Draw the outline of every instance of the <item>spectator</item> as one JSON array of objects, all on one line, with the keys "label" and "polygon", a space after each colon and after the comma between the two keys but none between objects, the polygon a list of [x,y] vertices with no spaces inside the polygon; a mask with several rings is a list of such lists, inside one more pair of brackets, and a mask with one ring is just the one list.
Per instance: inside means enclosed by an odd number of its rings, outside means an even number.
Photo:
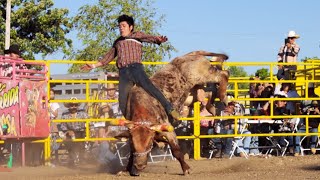
[{"label": "spectator", "polygon": [[[221,125],[222,125],[221,134],[232,134],[234,133],[233,130],[234,119],[228,119],[226,120],[222,120]],[[224,151],[223,155],[224,157],[228,157],[231,155],[232,147],[232,142],[233,138],[224,138]],[[224,111],[221,112],[221,116],[233,116],[234,114],[235,103],[233,102],[229,102]]]},{"label": "spectator", "polygon": [[[108,103],[111,109],[110,108],[110,113],[112,113],[113,114],[109,114],[111,118],[121,118],[122,116],[121,110],[120,109],[119,102],[111,102],[113,103]],[[106,88],[107,94],[107,99],[110,100],[114,100],[118,99],[118,94],[117,90],[115,86],[116,85],[112,83],[108,83],[107,86],[107,90]]]},{"label": "spectator", "polygon": [[[312,100],[314,101],[307,100],[303,100],[301,104],[301,113],[305,115],[315,115],[320,114],[319,111],[320,108],[319,107],[320,103],[319,100]],[[309,118],[309,127],[312,128],[308,131],[311,133],[315,133],[318,132],[318,128],[320,120],[318,119],[320,118]],[[311,136],[311,140],[310,145],[311,153],[314,154],[316,153],[316,146],[318,138],[318,136]],[[315,98],[319,98],[319,97],[314,91],[314,84],[311,84],[308,89],[308,97]],[[299,136],[296,137],[296,142],[295,155],[299,155],[300,151],[300,141],[301,137]],[[303,121],[301,125],[301,127],[298,132],[301,133],[307,132],[306,131],[305,121],[303,118]]]},{"label": "spectator", "polygon": [[[294,131],[295,123],[297,123],[292,121],[296,119],[292,119],[284,118],[283,120],[282,118],[283,124],[279,125],[274,125],[273,128],[274,132],[277,133],[279,132],[290,133]],[[286,108],[286,104],[288,103],[284,100],[276,100],[275,102],[274,111],[274,115],[276,116],[287,115],[291,115],[291,114]],[[281,150],[283,154],[286,149],[286,140],[288,141],[288,145],[290,153],[291,154],[293,154],[294,149],[293,148],[294,145],[293,140],[293,136],[290,136],[286,137],[282,136],[278,138],[278,142],[281,147]],[[283,95],[275,95],[275,98],[285,98],[285,96]]]},{"label": "spectator", "polygon": [[[58,134],[59,130],[58,127],[58,123],[56,123],[52,122],[52,120],[57,119],[58,115],[58,111],[60,107],[60,106],[58,103],[54,102],[50,102],[49,104],[48,102],[49,108],[49,114],[51,122],[50,121],[50,130],[51,136],[53,143],[52,141],[51,148],[52,152],[54,152],[55,156],[55,162],[58,163],[58,152],[59,144],[55,141],[57,140],[59,136]],[[53,89],[50,89],[50,100],[54,100],[55,96],[54,91]]]},{"label": "spectator", "polygon": [[[105,102],[104,102],[100,104],[98,111],[98,117],[96,118],[103,119],[111,118],[112,112],[110,111],[112,111],[109,104]],[[106,122],[104,121],[100,121],[102,122],[93,122],[95,137],[97,138],[101,138],[105,137]],[[99,145],[99,142],[97,141],[94,146],[97,145]]]},{"label": "spectator", "polygon": [[[110,163],[112,164],[117,160],[114,154],[111,152],[110,147],[110,143],[107,141],[100,141],[99,145],[98,154],[98,162],[100,163],[100,167],[103,172],[105,167],[106,167],[110,169],[109,165]],[[123,116],[122,115],[119,108],[119,103],[117,102],[105,102],[107,103],[102,103],[99,108],[99,118],[120,118]],[[99,123],[94,123],[96,133],[98,138],[104,138],[108,136],[108,134],[112,133],[112,130],[120,127],[114,127],[116,126],[110,127],[109,123],[101,122],[97,122]],[[109,100],[114,100],[118,98],[116,91],[115,85],[112,83],[108,83],[106,87],[106,99]],[[107,131],[106,133],[106,129],[108,129]]]},{"label": "spectator", "polygon": [[[19,46],[20,45],[14,44],[10,46],[9,49],[8,49],[4,51],[5,55],[6,55],[12,59],[19,60],[24,60],[21,58],[21,54]],[[13,72],[13,68],[11,63],[4,63],[0,65],[1,71],[1,76],[10,77],[11,77]],[[24,69],[28,69],[26,65],[24,64],[16,64],[16,69],[20,69],[20,70]]]},{"label": "spectator", "polygon": [[[191,122],[192,121],[179,121],[179,125],[175,126],[175,131],[178,137],[179,136],[188,136],[192,135]],[[185,159],[189,159],[191,157],[192,151],[192,141],[187,139],[182,139],[178,141],[181,151],[181,152],[184,156]],[[183,118],[190,116],[190,107],[186,106],[183,106],[183,108],[180,114],[181,114]]]},{"label": "spectator", "polygon": [[[300,97],[296,90],[293,87],[295,86],[291,83],[288,83],[287,88],[286,86],[287,90],[286,89],[287,93],[286,93],[288,98],[298,98]],[[297,108],[297,103],[299,102],[295,101],[287,101],[286,108],[289,112],[291,114],[296,115],[298,114],[297,110],[296,106]]]},{"label": "spectator", "polygon": [[[60,107],[61,106],[57,103],[55,102],[51,102],[47,105],[49,105],[49,112],[50,120],[52,120],[57,119],[58,115],[58,111]],[[57,133],[58,131],[58,124],[56,123],[51,122],[51,133]],[[54,91],[53,89],[50,89],[50,100],[54,100],[55,96]]]},{"label": "spectator", "polygon": [[[243,152],[243,151],[247,153],[245,154],[249,154],[249,150],[252,137],[248,136],[245,137],[240,139],[240,138],[236,140],[236,144],[237,143],[239,148],[237,150],[237,154],[241,155],[239,156],[241,157],[245,157],[245,155]],[[240,119],[238,123],[238,134],[242,133],[243,134],[251,134],[251,132],[247,129],[246,120],[244,119]],[[243,116],[244,114],[244,107],[242,106],[238,103],[236,103],[235,106],[235,113],[233,113],[237,116]]]},{"label": "spectator", "polygon": [[20,45],[14,44],[10,46],[8,50],[7,48],[4,52],[6,54],[10,57],[16,59],[21,58],[21,54],[19,46]]},{"label": "spectator", "polygon": [[[286,39],[285,38],[285,43],[281,47],[278,54],[278,62],[287,63],[296,63],[297,61],[297,57],[300,50],[300,49],[299,45],[294,41],[300,37],[300,36],[293,31],[289,31],[289,32]],[[290,64],[292,65],[287,65],[281,66],[280,64],[279,69],[277,75],[278,78],[287,80],[294,79],[294,75],[292,75],[292,78],[290,78],[291,74],[290,75],[290,71],[294,71],[297,70],[297,67],[298,66]]]},{"label": "spectator", "polygon": [[[250,98],[256,98],[258,97],[256,91],[256,83],[250,83],[250,87],[249,92]],[[250,108],[254,109],[259,106],[256,104],[259,102],[257,101],[250,101]],[[255,80],[252,76],[249,80]]]},{"label": "spectator", "polygon": [[[7,48],[4,52],[6,55],[12,59],[17,60],[23,61],[22,57],[21,59],[21,54],[19,45],[15,44],[14,44],[10,46],[8,50]],[[1,65],[3,71],[2,72],[1,76],[11,77],[13,72],[13,68],[11,64],[9,63],[3,63],[5,64]],[[24,64],[16,64],[16,69],[22,70],[26,70],[29,68]],[[28,73],[23,73],[24,75],[28,75]],[[19,74],[18,72],[17,74]]]},{"label": "spectator", "polygon": [[[310,106],[307,108],[305,113],[308,115],[320,115],[319,105],[318,101],[314,100],[313,102],[312,100],[311,106]],[[318,132],[318,128],[320,121],[320,119],[318,118],[309,118],[309,133],[316,133]],[[312,135],[311,138],[310,145],[310,149],[312,154],[316,154],[316,147],[318,139],[318,136],[316,135]],[[301,137],[297,135],[296,140],[295,156],[299,156],[300,150],[301,150],[300,145],[300,143]],[[304,122],[298,132],[299,133],[305,133],[306,131],[306,129],[305,122]]]},{"label": "spectator", "polygon": [[[255,88],[254,95],[253,97],[256,98],[261,98],[261,95],[264,90],[264,85],[261,83],[257,83]],[[252,107],[258,110],[260,110],[262,108],[263,102],[259,101],[256,101],[255,105],[256,106]]]},{"label": "spectator", "polygon": [[[313,101],[312,102],[312,107],[307,110],[307,114],[310,115],[320,115],[319,101],[315,100]],[[311,131],[312,133],[316,133],[318,132],[318,128],[320,120],[320,118],[309,118],[309,126],[311,127]],[[315,135],[311,136],[310,149],[311,147],[311,153],[314,154],[316,153],[316,148],[317,140],[317,136],[313,136]]]},{"label": "spectator", "polygon": [[[75,165],[78,163],[84,152],[84,143],[82,142],[73,142],[72,139],[79,138],[84,138],[85,136],[85,123],[83,122],[78,122],[73,120],[76,119],[88,119],[88,114],[83,110],[79,109],[80,103],[75,103],[72,102],[68,103],[64,103],[64,106],[69,109],[67,111],[62,113],[62,115],[61,119],[65,119],[69,121],[61,123],[61,129],[66,135],[67,142],[66,143],[66,147],[69,153],[70,157],[69,161],[69,165]],[[72,100],[77,100],[76,96],[69,99]]]},{"label": "spectator", "polygon": [[[263,91],[262,92],[260,97],[263,98],[269,98],[273,97],[273,85],[271,84],[267,84],[263,87],[265,87]],[[260,109],[260,114],[268,116],[270,115],[270,109],[269,102],[267,101],[261,101],[262,107],[261,111]]]},{"label": "spectator", "polygon": [[[203,135],[208,135],[209,131],[209,129],[212,129],[213,127],[213,120],[209,120],[204,118],[200,120],[200,134]],[[209,148],[208,150],[209,141],[210,139],[205,138],[200,140],[201,151],[202,157],[205,157],[208,152]],[[209,101],[205,100],[202,103],[201,101],[200,114],[201,117],[212,116],[212,114],[207,111],[206,106],[208,102]]]}]

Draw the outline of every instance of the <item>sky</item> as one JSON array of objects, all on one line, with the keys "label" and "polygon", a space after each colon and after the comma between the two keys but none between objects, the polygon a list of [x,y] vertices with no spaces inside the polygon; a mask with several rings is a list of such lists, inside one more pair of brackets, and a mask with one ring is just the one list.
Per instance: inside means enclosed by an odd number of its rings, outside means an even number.
[{"label": "sky", "polygon": [[[203,50],[220,53],[226,53],[229,57],[228,62],[276,62],[278,50],[283,43],[289,30],[294,30],[301,37],[296,41],[301,47],[298,59],[309,57],[320,57],[320,15],[319,11],[320,5],[320,1],[316,0],[310,0],[306,1],[298,0],[263,0],[265,1],[252,0],[155,0],[153,7],[157,9],[157,13],[165,15],[165,21],[159,31],[162,35],[166,35],[171,43],[178,51],[172,53],[172,57],[180,56],[195,50]],[[55,0],[55,7],[68,8],[70,11],[69,15],[72,16],[76,15],[78,8],[88,3],[94,4],[99,0]],[[67,72],[67,65],[52,66],[51,74],[63,74]],[[63,55],[59,52],[45,58],[48,59],[62,59]],[[261,67],[245,67],[246,71],[251,74]],[[79,44],[76,35],[76,31],[67,36]],[[170,61],[170,59],[164,59],[164,61]]]}]

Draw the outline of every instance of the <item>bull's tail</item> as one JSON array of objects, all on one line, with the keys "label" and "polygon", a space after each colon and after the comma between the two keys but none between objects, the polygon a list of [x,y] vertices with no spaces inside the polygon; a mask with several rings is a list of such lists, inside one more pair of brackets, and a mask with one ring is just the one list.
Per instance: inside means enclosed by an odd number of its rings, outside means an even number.
[{"label": "bull's tail", "polygon": [[223,54],[215,53],[204,51],[195,51],[191,52],[185,55],[200,55],[207,56],[211,56],[214,58],[210,61],[215,61],[222,62],[228,59],[229,57],[227,55]]}]

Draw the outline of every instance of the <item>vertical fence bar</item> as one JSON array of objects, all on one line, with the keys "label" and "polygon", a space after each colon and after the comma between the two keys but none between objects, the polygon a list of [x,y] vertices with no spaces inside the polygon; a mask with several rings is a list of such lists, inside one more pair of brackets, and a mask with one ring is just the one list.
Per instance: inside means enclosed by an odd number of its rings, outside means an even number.
[{"label": "vertical fence bar", "polygon": [[[86,81],[86,100],[90,100],[90,82]],[[90,138],[89,127],[89,121],[86,121],[86,138],[85,136],[86,140],[88,138]]]},{"label": "vertical fence bar", "polygon": [[89,100],[90,94],[90,86],[89,88],[90,82],[86,81],[86,100]]},{"label": "vertical fence bar", "polygon": [[89,128],[90,130],[89,124],[89,120],[87,120],[86,123],[86,135],[85,139],[89,139],[90,137],[90,133]]},{"label": "vertical fence bar", "polygon": [[195,104],[194,102],[194,137],[195,135],[194,144],[194,158],[195,160],[199,160],[201,156],[200,153],[201,150],[200,145],[200,137],[199,139],[200,133],[200,102],[196,102]]},{"label": "vertical fence bar", "polygon": [[234,118],[234,123],[235,121],[234,126],[234,132],[235,136],[238,135],[238,125],[239,127],[238,123],[238,119],[236,118]]},{"label": "vertical fence bar", "polygon": [[45,139],[44,145],[45,147],[44,146],[45,152],[44,151],[45,161],[45,165],[49,165],[51,164],[50,160],[51,162],[51,148],[50,143],[51,145],[50,138],[50,134],[49,137]]},{"label": "vertical fence bar", "polygon": [[234,96],[236,100],[238,97],[238,83],[236,82],[234,82]]},{"label": "vertical fence bar", "polygon": [[[44,143],[44,151],[45,161],[45,165],[49,165],[51,160],[51,128],[51,119],[49,119],[49,136],[48,137]],[[50,67],[51,65],[50,60],[48,61],[46,61],[47,72],[46,76],[47,76],[48,83],[47,84],[47,101],[48,99],[47,107],[49,108],[50,99],[50,91],[51,87],[50,82]],[[49,114],[49,118],[50,118],[50,112]],[[48,112],[49,110],[48,108]]]},{"label": "vertical fence bar", "polygon": [[305,124],[306,123],[305,127],[306,125],[306,135],[309,136],[309,117],[307,116],[305,120],[306,120]]},{"label": "vertical fence bar", "polygon": [[270,64],[270,79],[272,82],[273,78],[273,68],[274,64],[272,64],[274,63]]},{"label": "vertical fence bar", "polygon": [[270,109],[270,113],[271,119],[274,115],[274,111],[273,113],[274,107],[273,109],[274,105],[274,98],[270,98],[270,104],[269,105]]}]

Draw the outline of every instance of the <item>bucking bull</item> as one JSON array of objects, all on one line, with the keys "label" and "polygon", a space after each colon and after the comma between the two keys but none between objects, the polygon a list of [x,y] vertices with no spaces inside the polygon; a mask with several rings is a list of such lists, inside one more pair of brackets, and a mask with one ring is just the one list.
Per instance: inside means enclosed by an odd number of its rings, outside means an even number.
[{"label": "bucking bull", "polygon": [[[142,89],[141,87],[135,86],[130,93],[125,116],[127,120],[122,124],[127,126],[129,130],[129,134],[128,134],[131,147],[131,155],[128,162],[127,169],[132,176],[136,176],[147,166],[148,155],[152,149],[154,142],[165,142],[169,144],[173,153],[173,156],[178,160],[181,165],[182,170],[185,175],[190,173],[190,168],[184,159],[184,157],[180,150],[176,136],[171,125],[168,117],[164,109],[158,101]],[[152,82],[160,89],[167,99],[171,102],[175,109],[180,110],[184,104],[191,90],[196,87],[200,87],[208,83],[213,82],[219,84],[219,96],[220,100],[225,100],[226,96],[226,92],[229,73],[221,68],[219,65],[211,65],[207,57],[205,56],[211,56],[216,58],[216,60],[222,62],[228,59],[227,55],[201,51],[194,51],[183,56],[175,58],[174,60],[155,73],[151,78]]]}]

